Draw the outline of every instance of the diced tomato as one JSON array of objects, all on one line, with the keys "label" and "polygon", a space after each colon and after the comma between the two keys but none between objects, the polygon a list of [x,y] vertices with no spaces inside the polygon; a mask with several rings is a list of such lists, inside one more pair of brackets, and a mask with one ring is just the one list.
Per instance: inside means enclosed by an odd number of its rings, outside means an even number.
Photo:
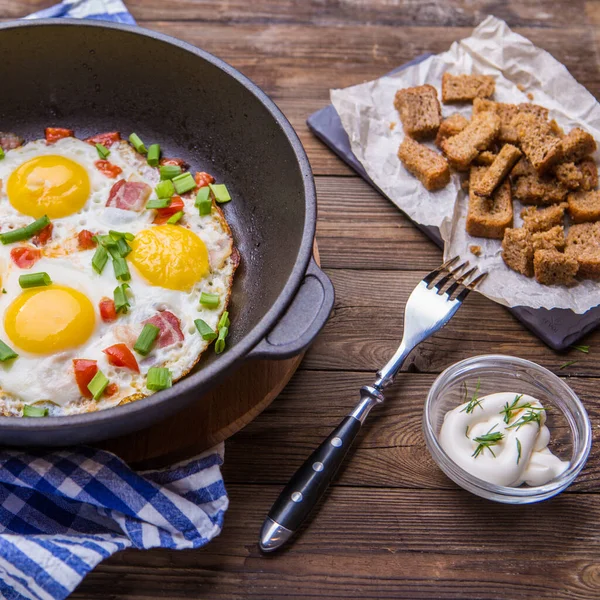
[{"label": "diced tomato", "polygon": [[52,144],[61,139],[68,137],[74,137],[74,131],[70,129],[62,128],[49,127],[45,129],[45,137],[48,144]]},{"label": "diced tomato", "polygon": [[92,393],[88,390],[88,385],[96,374],[98,370],[97,361],[85,359],[74,359],[73,363],[76,382],[82,395],[87,398],[91,398],[93,397]]},{"label": "diced tomato", "polygon": [[105,297],[100,300],[99,305],[100,314],[103,322],[114,322],[117,318],[117,314],[115,304],[113,300],[109,298]]},{"label": "diced tomato", "polygon": [[41,250],[27,246],[21,246],[11,249],[10,254],[12,260],[19,268],[28,269],[32,267],[41,257]]},{"label": "diced tomato", "polygon": [[105,389],[104,394],[109,397],[114,395],[114,394],[118,392],[118,385],[115,383],[109,383]]},{"label": "diced tomato", "polygon": [[166,223],[171,216],[180,211],[184,210],[184,203],[180,196],[173,196],[171,202],[170,206],[165,208],[157,209],[157,213],[153,221],[154,224],[162,224]]},{"label": "diced tomato", "polygon": [[115,143],[121,140],[120,132],[108,132],[95,135],[84,140],[86,142],[92,145],[101,144],[107,148],[109,148]]},{"label": "diced tomato", "polygon": [[122,169],[116,165],[106,160],[99,160],[94,163],[97,169],[106,176],[110,178],[115,178],[122,173]]},{"label": "diced tomato", "polygon": [[188,165],[183,159],[179,158],[174,158],[164,157],[160,159],[159,163],[161,166],[166,165],[178,166],[183,169],[187,169]]},{"label": "diced tomato", "polygon": [[195,176],[195,180],[198,188],[206,186],[215,182],[215,179],[210,174],[203,172],[196,172]]},{"label": "diced tomato", "polygon": [[40,246],[44,245],[51,239],[53,230],[53,225],[54,224],[50,223],[40,231],[37,235],[32,238],[32,241],[35,245]]},{"label": "diced tomato", "polygon": [[136,358],[127,346],[123,343],[119,343],[102,350],[108,356],[108,360],[111,365],[121,367],[126,367],[134,371],[139,373],[139,367]]},{"label": "diced tomato", "polygon": [[93,238],[94,234],[88,230],[84,229],[78,233],[78,240],[79,248],[82,250],[92,249],[96,247],[97,244]]}]

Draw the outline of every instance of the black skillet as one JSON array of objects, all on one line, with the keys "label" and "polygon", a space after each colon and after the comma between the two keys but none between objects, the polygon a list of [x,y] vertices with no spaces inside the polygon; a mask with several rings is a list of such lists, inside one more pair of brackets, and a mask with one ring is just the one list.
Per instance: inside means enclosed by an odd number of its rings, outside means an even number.
[{"label": "black skillet", "polygon": [[284,358],[296,354],[310,344],[324,324],[332,308],[334,295],[331,283],[311,258],[316,219],[316,199],[313,178],[307,157],[295,132],[274,103],[255,85],[230,66],[206,52],[168,36],[131,26],[73,20],[43,20],[0,23],[1,88],[0,97],[0,131],[12,131],[30,140],[42,138],[45,126],[75,128],[78,138],[105,131],[137,132],[144,140],[160,142],[165,155],[184,158],[194,170],[208,171],[227,185],[234,199],[224,209],[242,258],[234,283],[230,312],[232,319],[227,351],[218,357],[210,350],[192,373],[169,389],[128,405],[84,415],[38,419],[0,417],[0,443],[20,445],[61,445],[93,441],[135,431],[173,413],[199,397],[241,361],[250,358]]}]

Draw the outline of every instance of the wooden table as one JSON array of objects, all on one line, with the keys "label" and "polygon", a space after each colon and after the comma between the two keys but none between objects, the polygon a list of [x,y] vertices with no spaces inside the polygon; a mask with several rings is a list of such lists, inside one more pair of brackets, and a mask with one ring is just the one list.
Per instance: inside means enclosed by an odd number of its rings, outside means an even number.
[{"label": "wooden table", "polygon": [[[264,515],[290,475],[355,402],[360,385],[371,381],[373,372],[386,361],[402,335],[402,308],[415,283],[440,261],[440,253],[396,208],[365,184],[309,133],[304,119],[328,102],[328,88],[349,86],[378,76],[424,52],[442,52],[492,12],[559,59],[594,94],[600,98],[600,3],[577,0],[510,1],[362,0],[317,1],[237,0],[206,2],[190,0],[127,0],[139,24],[191,42],[225,59],[259,84],[276,101],[301,136],[315,172],[319,203],[318,240],[324,267],[337,289],[335,312],[285,391],[258,419],[227,443],[224,474],[231,500],[223,534],[206,548],[198,551],[124,551],[98,567],[79,588],[73,598],[207,598],[427,598],[596,598],[600,596],[600,459],[597,433],[600,421],[600,330],[588,337],[589,356],[573,350],[562,356],[548,349],[499,306],[474,294],[446,328],[415,351],[388,397],[361,434],[350,461],[337,478],[324,506],[292,547],[274,556],[261,556],[255,543]],[[568,492],[539,506],[513,507],[485,502],[456,487],[438,470],[425,448],[421,428],[421,412],[427,390],[439,372],[459,359],[490,352],[512,354],[535,361],[565,377],[584,401],[592,418],[596,445],[585,470]],[[56,0],[0,0],[0,18],[15,18],[51,4]],[[568,360],[578,360],[572,367],[558,370]]]}]

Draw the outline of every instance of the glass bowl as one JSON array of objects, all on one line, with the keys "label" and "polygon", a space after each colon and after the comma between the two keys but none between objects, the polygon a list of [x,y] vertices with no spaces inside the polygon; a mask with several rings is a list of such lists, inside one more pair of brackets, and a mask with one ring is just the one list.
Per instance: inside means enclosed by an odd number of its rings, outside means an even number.
[{"label": "glass bowl", "polygon": [[[554,496],[570,485],[584,466],[591,448],[591,425],[585,408],[575,393],[558,377],[548,370],[530,361],[505,355],[483,355],[461,361],[446,369],[436,380],[429,391],[424,410],[423,428],[427,447],[437,464],[448,477],[463,488],[483,498],[510,504],[524,504],[537,502]],[[465,384],[470,391],[475,390],[478,380],[480,384],[479,396],[497,392],[511,392],[528,394],[540,400],[547,410],[547,424],[551,434],[549,449],[560,458],[570,462],[570,466],[560,475],[544,485],[513,487],[502,486],[484,481],[472,475],[457,465],[445,452],[439,444],[438,436],[446,413],[464,402]]]}]

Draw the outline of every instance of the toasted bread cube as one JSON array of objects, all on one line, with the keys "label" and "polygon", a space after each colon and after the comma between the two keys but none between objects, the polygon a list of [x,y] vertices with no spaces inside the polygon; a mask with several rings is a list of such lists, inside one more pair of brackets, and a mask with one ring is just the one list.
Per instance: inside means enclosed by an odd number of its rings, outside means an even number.
[{"label": "toasted bread cube", "polygon": [[477,166],[490,166],[498,155],[491,151],[482,152],[474,159],[473,164]]},{"label": "toasted bread cube", "polygon": [[502,257],[506,265],[513,270],[529,277],[533,276],[533,249],[530,232],[522,228],[505,229],[504,237],[502,243]]},{"label": "toasted bread cube", "polygon": [[440,189],[446,186],[450,180],[450,173],[449,166],[444,157],[422,144],[415,141],[406,135],[398,151],[398,156],[407,170],[421,181],[426,188],[431,191]]},{"label": "toasted bread cube", "polygon": [[490,196],[486,197],[476,194],[473,190],[489,168],[483,167],[471,167],[470,179],[469,204],[466,222],[466,230],[472,236],[496,239],[502,239],[505,229],[512,226],[513,220],[513,212],[510,185],[507,180]]},{"label": "toasted bread cube", "polygon": [[472,188],[477,194],[485,196],[490,196],[493,192],[503,181],[521,156],[521,151],[514,146],[506,143],[502,148],[490,166],[485,172],[482,177],[477,179]]},{"label": "toasted bread cube", "polygon": [[580,191],[569,194],[568,199],[568,211],[574,223],[580,223],[600,220],[600,191],[596,190],[590,191]]},{"label": "toasted bread cube", "polygon": [[442,141],[441,146],[449,161],[452,166],[459,170],[466,170],[480,152],[486,150],[494,140],[498,134],[500,123],[498,116],[492,113],[479,113],[481,114],[475,115],[467,127],[457,135]]},{"label": "toasted bread cube", "polygon": [[557,251],[553,248],[551,249],[541,249],[534,252],[534,272],[536,280],[541,284],[546,285],[569,285],[573,284],[579,268],[577,260],[570,256]]},{"label": "toasted bread cube", "polygon": [[562,225],[564,220],[564,214],[567,204],[562,203],[544,208],[538,208],[534,206],[529,206],[522,210],[521,215],[523,222],[523,227],[532,232],[546,231],[558,225]]},{"label": "toasted bread cube", "polygon": [[465,74],[459,75],[453,75],[446,72],[442,78],[442,100],[444,103],[463,102],[468,102],[472,101],[476,98],[488,98],[492,96],[495,90],[495,80],[493,77],[484,75],[469,75]]},{"label": "toasted bread cube", "polygon": [[576,162],[595,152],[597,148],[597,146],[593,136],[580,128],[573,128],[562,140],[563,157],[564,161]]},{"label": "toasted bread cube", "polygon": [[[519,113],[527,114],[531,114],[536,116],[542,120],[547,120],[549,115],[549,110],[542,106],[531,103],[521,103],[517,105]],[[558,133],[558,131],[554,129],[558,128],[558,124],[554,122],[549,124],[550,128]]]},{"label": "toasted bread cube", "polygon": [[571,225],[567,234],[565,253],[578,261],[579,267],[578,275],[584,278],[591,278],[595,279],[600,278],[600,222],[594,222]]},{"label": "toasted bread cube", "polygon": [[554,179],[542,178],[535,174],[522,176],[515,180],[513,191],[515,198],[524,204],[537,205],[546,205],[563,202],[568,194],[568,190]]},{"label": "toasted bread cube", "polygon": [[431,138],[435,136],[440,126],[442,118],[440,104],[437,95],[437,90],[432,86],[427,84],[419,86],[398,90],[395,96],[394,105],[399,114],[406,134],[418,140]]},{"label": "toasted bread cube", "polygon": [[581,186],[583,179],[583,172],[572,162],[565,163],[562,163],[556,166],[554,172],[557,179],[562,185],[571,190],[576,190]]},{"label": "toasted bread cube", "polygon": [[598,168],[596,162],[591,158],[587,158],[576,165],[582,174],[581,189],[587,191],[595,189],[598,185]]},{"label": "toasted bread cube", "polygon": [[459,113],[456,113],[443,120],[438,131],[435,142],[438,147],[440,147],[442,141],[459,133],[468,125],[469,121],[464,116]]},{"label": "toasted bread cube", "polygon": [[550,249],[563,250],[566,243],[564,232],[564,227],[561,225],[557,225],[546,231],[539,231],[531,233],[531,240],[534,252],[534,254],[537,250],[546,249]]},{"label": "toasted bread cube", "polygon": [[514,179],[531,175],[536,175],[536,173],[528,159],[524,156],[522,156],[512,169],[510,175]]},{"label": "toasted bread cube", "polygon": [[520,113],[513,119],[512,124],[515,128],[518,135],[521,148],[538,174],[541,175],[547,172],[556,164],[562,160],[563,152],[560,138],[554,133],[548,122],[533,114],[525,113]]}]

